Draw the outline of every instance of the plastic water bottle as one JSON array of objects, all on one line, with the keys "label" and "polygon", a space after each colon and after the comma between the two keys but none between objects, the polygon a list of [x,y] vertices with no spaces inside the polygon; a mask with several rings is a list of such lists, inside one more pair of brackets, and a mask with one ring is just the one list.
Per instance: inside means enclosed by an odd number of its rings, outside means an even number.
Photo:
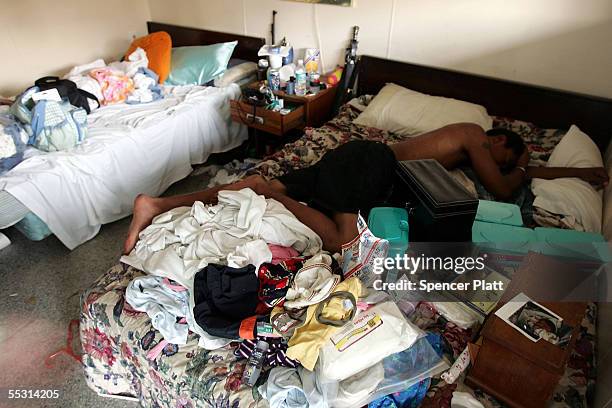
[{"label": "plastic water bottle", "polygon": [[260,374],[263,366],[265,354],[269,347],[268,343],[262,340],[257,342],[255,349],[249,358],[246,365],[242,378],[242,383],[252,387],[255,385]]},{"label": "plastic water bottle", "polygon": [[295,86],[295,94],[299,96],[305,96],[307,93],[307,79],[305,67],[302,59],[300,59],[295,70],[296,83]]}]

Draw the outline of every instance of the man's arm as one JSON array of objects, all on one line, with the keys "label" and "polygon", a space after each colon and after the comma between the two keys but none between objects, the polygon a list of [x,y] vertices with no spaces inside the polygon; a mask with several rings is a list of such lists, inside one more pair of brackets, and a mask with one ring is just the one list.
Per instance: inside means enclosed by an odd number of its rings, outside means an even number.
[{"label": "man's arm", "polygon": [[545,179],[570,178],[578,178],[588,182],[598,188],[605,187],[609,184],[609,177],[606,171],[603,167],[583,168],[546,167],[528,167],[526,170],[526,174],[529,179],[538,178]]},{"label": "man's arm", "polygon": [[[490,151],[490,144],[486,135],[481,138],[478,138],[469,142],[466,147],[472,166],[479,179],[487,190],[500,200],[506,200],[511,198],[513,194],[522,184],[524,180],[525,174],[521,169],[515,168],[508,174],[502,174]],[[519,166],[523,167],[527,164],[522,156],[519,160]]]}]

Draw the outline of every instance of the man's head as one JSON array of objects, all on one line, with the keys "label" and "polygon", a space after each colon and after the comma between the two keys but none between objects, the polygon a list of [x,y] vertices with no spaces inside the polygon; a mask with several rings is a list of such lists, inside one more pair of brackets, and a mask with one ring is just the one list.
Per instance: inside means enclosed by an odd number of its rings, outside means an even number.
[{"label": "man's head", "polygon": [[526,147],[521,137],[516,133],[510,130],[503,128],[494,128],[487,131],[486,133],[489,138],[491,149],[490,147],[491,153],[494,159],[502,169],[511,169],[515,167],[518,160],[525,150]]}]

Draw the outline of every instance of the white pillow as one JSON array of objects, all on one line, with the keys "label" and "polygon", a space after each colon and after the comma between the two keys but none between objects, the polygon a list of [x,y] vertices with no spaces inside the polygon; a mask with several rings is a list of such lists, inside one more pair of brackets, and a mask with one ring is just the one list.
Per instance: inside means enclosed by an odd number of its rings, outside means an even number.
[{"label": "white pillow", "polygon": [[228,69],[218,78],[214,80],[214,86],[219,87],[226,87],[252,75],[257,71],[257,64],[253,62],[245,62]]},{"label": "white pillow", "polygon": [[378,128],[402,135],[407,136],[418,134],[434,130],[450,124],[466,122],[478,124],[485,130],[492,128],[492,120],[483,106],[478,105],[454,99],[427,95],[390,83],[385,86],[353,123],[360,125]]},{"label": "white pillow", "polygon": [[[532,183],[532,190],[535,196],[534,205],[552,213],[567,216],[573,216],[583,227],[585,231],[600,233],[602,224],[602,192],[597,190],[587,182],[577,178],[561,178],[552,180],[534,179]],[[603,167],[603,162],[601,153],[593,141],[574,124],[555,148],[547,163],[547,167]]]}]

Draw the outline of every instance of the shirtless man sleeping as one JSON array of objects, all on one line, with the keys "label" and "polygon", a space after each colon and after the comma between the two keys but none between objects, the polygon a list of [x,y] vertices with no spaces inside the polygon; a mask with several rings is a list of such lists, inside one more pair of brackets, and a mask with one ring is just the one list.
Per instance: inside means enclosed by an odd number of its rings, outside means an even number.
[{"label": "shirtless man sleeping", "polygon": [[367,141],[352,141],[326,153],[319,162],[310,167],[293,171],[270,182],[257,175],[248,177],[238,182],[180,196],[157,198],[139,194],[134,203],[134,214],[124,246],[124,253],[129,253],[135,246],[140,231],[150,224],[155,216],[179,206],[190,206],[196,201],[215,204],[219,190],[238,190],[249,187],[262,196],[279,201],[301,221],[321,237],[324,249],[332,252],[339,251],[342,244],[350,241],[357,235],[356,218],[359,211],[366,212],[382,203],[389,197],[393,184],[396,161],[424,159],[435,159],[448,170],[464,165],[470,165],[486,189],[501,201],[509,199],[524,182],[533,178],[551,179],[569,177],[577,177],[599,187],[607,186],[609,179],[604,168],[568,168],[528,167],[529,157],[526,147],[519,135],[504,129],[493,129],[485,133],[479,125],[466,123],[447,125],[437,130],[388,146],[379,142]]}]

